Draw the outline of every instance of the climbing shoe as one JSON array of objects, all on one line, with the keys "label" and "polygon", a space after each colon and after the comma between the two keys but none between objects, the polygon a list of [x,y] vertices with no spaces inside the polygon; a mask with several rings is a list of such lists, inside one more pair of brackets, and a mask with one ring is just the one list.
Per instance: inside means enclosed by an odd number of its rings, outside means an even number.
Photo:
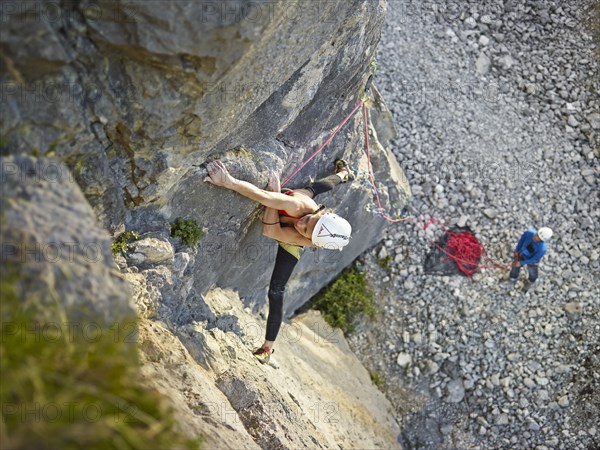
[{"label": "climbing shoe", "polygon": [[353,172],[345,160],[341,159],[336,159],[334,163],[335,171],[336,174],[346,169],[347,173],[347,174],[346,178],[341,182],[344,183],[348,181],[352,181],[356,178]]},{"label": "climbing shoe", "polygon": [[267,364],[269,362],[270,356],[274,351],[268,347],[262,347],[258,349],[252,354],[263,364]]}]

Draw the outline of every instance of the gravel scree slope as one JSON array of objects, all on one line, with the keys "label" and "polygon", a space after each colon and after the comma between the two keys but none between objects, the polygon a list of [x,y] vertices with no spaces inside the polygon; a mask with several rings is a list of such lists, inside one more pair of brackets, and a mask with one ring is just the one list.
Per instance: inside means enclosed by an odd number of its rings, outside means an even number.
[{"label": "gravel scree slope", "polygon": [[422,265],[428,243],[411,224],[390,225],[384,243],[361,257],[377,294],[380,316],[373,322],[363,321],[349,340],[369,369],[385,377],[384,391],[393,402],[402,427],[398,446],[408,449],[588,449],[600,447],[600,381],[599,200],[598,193],[600,112],[598,70],[598,5],[581,1],[390,1],[386,29],[379,49],[377,83],[392,112],[398,133],[391,145],[413,188],[413,206],[421,216],[442,218],[446,224],[469,225],[494,258],[509,265],[515,243],[526,228],[548,226],[555,230],[536,285],[525,291],[526,269],[515,286],[507,281],[507,272],[488,269],[470,278],[424,275]]}]

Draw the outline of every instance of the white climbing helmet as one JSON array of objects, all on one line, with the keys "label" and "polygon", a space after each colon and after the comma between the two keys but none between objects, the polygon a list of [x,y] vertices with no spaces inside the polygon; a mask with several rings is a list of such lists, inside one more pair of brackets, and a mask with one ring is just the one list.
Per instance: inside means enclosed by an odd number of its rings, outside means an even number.
[{"label": "white climbing helmet", "polygon": [[553,232],[550,228],[546,227],[541,227],[537,232],[537,233],[539,237],[542,241],[546,241],[552,237],[553,233]]},{"label": "white climbing helmet", "polygon": [[341,251],[343,247],[347,245],[350,239],[352,228],[349,222],[343,218],[333,213],[325,213],[318,221],[312,233],[312,242],[318,247],[329,249],[335,249]]}]

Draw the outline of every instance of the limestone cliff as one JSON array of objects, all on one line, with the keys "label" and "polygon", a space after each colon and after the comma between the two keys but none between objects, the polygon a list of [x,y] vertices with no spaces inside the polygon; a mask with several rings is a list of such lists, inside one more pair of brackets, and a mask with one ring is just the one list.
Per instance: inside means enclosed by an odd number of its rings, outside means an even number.
[{"label": "limestone cliff", "polygon": [[[0,159],[2,186],[2,264],[15,268],[20,275],[17,296],[29,304],[45,297],[61,304],[69,315],[47,313],[44,320],[49,324],[78,324],[86,316],[97,329],[98,324],[125,323],[132,315],[134,301],[139,315],[137,339],[143,366],[144,384],[166,395],[174,407],[179,431],[191,437],[203,436],[204,448],[238,449],[243,448],[287,449],[304,448],[396,448],[399,429],[388,400],[373,385],[366,370],[351,351],[342,333],[329,327],[316,312],[304,314],[283,325],[274,359],[269,365],[262,366],[250,352],[260,344],[264,334],[264,322],[243,305],[237,294],[229,290],[214,289],[205,296],[199,296],[193,306],[195,317],[184,325],[151,319],[174,281],[186,283],[174,266],[156,264],[141,271],[134,265],[120,274],[110,256],[108,234],[95,223],[92,211],[76,185],[70,179],[66,167],[52,161],[21,156]],[[4,319],[13,315],[3,297],[3,330],[11,324]],[[10,428],[6,448],[18,448],[11,445]],[[38,325],[31,323],[27,329],[35,330]],[[58,399],[48,398],[47,402],[56,403]],[[41,333],[40,339],[52,339]],[[52,172],[57,178],[46,178]],[[166,239],[163,247],[172,244]]]},{"label": "limestone cliff", "polygon": [[[140,319],[140,339],[147,381],[174,399],[183,432],[205,435],[212,448],[392,448],[398,426],[388,413],[390,405],[373,386],[339,334],[327,329],[319,317],[309,314],[287,324],[273,366],[258,366],[249,352],[263,335],[266,290],[275,255],[274,243],[261,236],[258,206],[238,195],[203,182],[204,171],[193,165],[218,158],[224,161],[235,176],[264,187],[267,170],[275,170],[283,179],[311,154],[361,99],[383,26],[386,4],[385,0],[347,0],[303,2],[230,0],[226,1],[80,2],[33,2],[6,9],[1,37],[3,89],[1,135],[3,196],[10,207],[3,215],[3,243],[75,244],[75,258],[48,261],[31,269],[54,274],[24,288],[52,289],[60,285],[59,300],[84,305],[110,323],[131,314],[134,302]],[[356,115],[322,152],[291,180],[292,188],[329,173],[335,157],[345,157],[359,173],[356,182],[343,185],[319,200],[351,221],[354,239],[342,253],[308,252],[297,267],[286,294],[285,313],[288,317],[362,252],[380,240],[386,224],[373,215],[361,113]],[[401,199],[409,192],[399,167],[384,145],[393,133],[383,102],[374,89],[375,102],[369,102],[373,169],[386,207],[401,209],[402,203],[390,205],[390,198]],[[170,224],[177,217],[195,220],[204,231],[197,250],[170,236]],[[140,232],[140,239],[123,255],[113,263],[107,236],[92,216],[115,237],[126,229]],[[90,265],[81,235],[99,246],[100,257]],[[62,178],[57,184],[48,169],[57,166]]]},{"label": "limestone cliff", "polygon": [[[237,289],[247,303],[262,303],[269,274],[262,261],[272,262],[273,249],[259,233],[256,204],[202,182],[203,174],[191,165],[221,157],[237,177],[265,186],[267,169],[273,169],[283,177],[289,175],[358,103],[367,80],[384,21],[385,1],[350,0],[302,2],[197,1],[37,3],[35,8],[23,6],[8,10],[1,39],[4,92],[1,130],[5,152],[47,155],[60,159],[72,168],[77,181],[102,223],[112,234],[124,228],[158,232],[179,216],[196,220],[205,230],[196,262],[202,270],[192,270],[195,288],[201,295],[215,285]],[[286,313],[293,311],[360,253],[380,239],[384,224],[364,212],[370,201],[369,190],[357,183],[353,187],[345,186],[321,201],[349,219],[355,230],[351,245],[339,256],[315,254],[300,265],[297,273],[310,276],[311,282],[289,292]],[[293,179],[288,187],[296,187],[330,172],[334,157],[344,157],[364,171],[366,167],[362,147],[361,119],[359,113],[324,151]],[[374,167],[385,196],[389,182],[387,158],[374,154]],[[401,193],[394,189],[394,199]]]}]

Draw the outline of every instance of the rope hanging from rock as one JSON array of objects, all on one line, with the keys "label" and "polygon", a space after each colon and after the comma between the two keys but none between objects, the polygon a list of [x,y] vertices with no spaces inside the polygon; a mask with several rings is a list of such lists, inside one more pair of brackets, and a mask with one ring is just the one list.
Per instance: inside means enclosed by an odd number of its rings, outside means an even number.
[{"label": "rope hanging from rock", "polygon": [[[386,220],[392,223],[397,223],[405,221],[409,221],[413,222],[431,244],[443,253],[446,257],[455,262],[459,270],[469,277],[472,277],[474,273],[485,268],[495,268],[508,269],[509,267],[496,262],[487,256],[486,250],[473,234],[469,232],[453,233],[447,230],[439,219],[431,218],[424,224],[420,223],[416,218],[412,216],[395,219],[386,214],[381,204],[371,165],[368,123],[368,114],[366,105],[363,101],[363,116],[365,139],[365,148],[367,159],[368,170],[380,215]],[[444,231],[448,236],[446,248],[443,248],[426,234],[426,229],[432,224],[439,224],[444,227]],[[489,262],[487,265],[480,265],[480,261],[485,255]]]},{"label": "rope hanging from rock", "polygon": [[364,104],[364,100],[361,101],[353,110],[338,126],[323,144],[307,159],[290,175],[281,183],[281,187],[283,187],[303,168],[319,153],[328,145],[335,136],[354,115],[360,106]]},{"label": "rope hanging from rock", "polygon": [[[363,116],[365,139],[365,147],[367,158],[369,175],[379,211],[379,214],[386,220],[392,223],[407,221],[413,222],[417,229],[423,232],[424,237],[435,247],[456,264],[458,269],[468,277],[472,277],[475,272],[487,268],[498,268],[506,270],[510,267],[496,262],[488,256],[486,250],[473,234],[469,232],[453,233],[447,230],[439,219],[435,218],[430,218],[424,225],[412,216],[395,219],[386,214],[381,204],[371,165],[368,123],[368,114],[366,105],[363,101]],[[442,247],[425,233],[427,229],[431,224],[438,224],[442,226],[448,238],[446,242],[446,248]],[[487,265],[481,265],[480,263],[484,255],[489,262]]]},{"label": "rope hanging from rock", "polygon": [[[291,179],[328,145],[335,136],[356,113],[362,105],[365,140],[365,147],[369,177],[376,201],[379,215],[389,222],[396,223],[411,221],[424,235],[427,240],[447,257],[456,263],[458,269],[468,277],[472,277],[474,273],[485,268],[496,268],[507,269],[508,266],[498,263],[489,258],[485,249],[473,234],[469,232],[454,233],[443,228],[448,237],[445,249],[426,234],[426,230],[433,222],[444,226],[437,218],[430,218],[424,225],[413,216],[401,218],[393,218],[386,214],[381,203],[372,168],[370,151],[367,106],[365,100],[361,100],[346,118],[340,123],[323,144],[290,175],[280,184],[283,188]],[[484,256],[491,262],[487,265],[479,265]]]}]

